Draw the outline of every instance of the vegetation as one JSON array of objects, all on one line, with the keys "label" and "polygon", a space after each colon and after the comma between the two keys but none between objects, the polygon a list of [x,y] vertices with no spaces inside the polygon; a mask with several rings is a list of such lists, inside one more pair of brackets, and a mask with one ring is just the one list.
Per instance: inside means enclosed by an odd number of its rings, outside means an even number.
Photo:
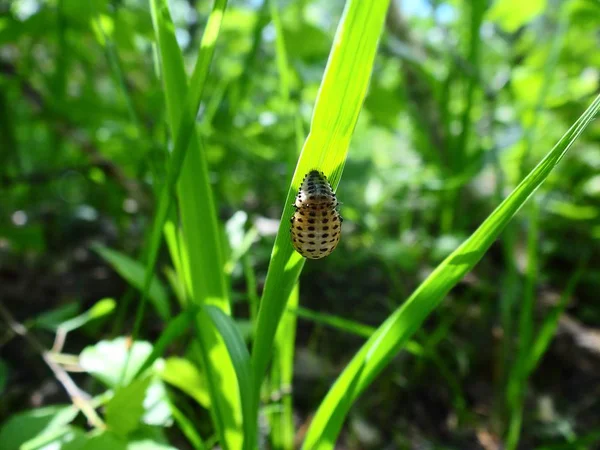
[{"label": "vegetation", "polygon": [[[600,127],[595,119],[600,108],[599,2],[592,0],[474,0],[470,1],[330,0],[199,1],[185,0],[0,0],[0,399],[0,448],[5,449],[397,449],[589,449],[600,446],[600,395],[597,391],[600,271]],[[337,194],[344,222],[341,243],[328,258],[307,261],[292,249],[289,226],[300,182],[311,169],[323,170]]]}]

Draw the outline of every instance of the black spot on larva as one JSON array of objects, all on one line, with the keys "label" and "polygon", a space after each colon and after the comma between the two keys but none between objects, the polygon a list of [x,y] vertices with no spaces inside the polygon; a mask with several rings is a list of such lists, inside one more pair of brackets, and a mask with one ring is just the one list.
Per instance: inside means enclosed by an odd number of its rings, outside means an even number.
[{"label": "black spot on larva", "polygon": [[297,222],[303,222],[303,219],[301,218],[296,219],[299,221]]},{"label": "black spot on larva", "polygon": [[315,196],[313,195],[309,195],[308,198],[310,200],[314,200],[315,198]]},{"label": "black spot on larva", "polygon": [[337,225],[333,226],[334,231],[336,229],[338,229],[338,225]]},{"label": "black spot on larva", "polygon": [[317,244],[313,241],[309,241],[308,244],[311,245],[315,245]]},{"label": "black spot on larva", "polygon": [[[328,223],[329,219],[327,218],[325,218],[321,221],[324,223]],[[326,229],[325,227],[324,229]]]},{"label": "black spot on larva", "polygon": [[311,233],[307,235],[309,238],[314,238],[315,236],[315,234],[313,233]]},{"label": "black spot on larva", "polygon": [[302,231],[302,227],[298,226],[297,225],[296,229]]},{"label": "black spot on larva", "polygon": [[323,238],[327,238],[329,235],[330,234],[326,233],[322,235]]},{"label": "black spot on larva", "polygon": [[336,240],[334,239],[332,239],[328,242],[332,243]]},{"label": "black spot on larva", "polygon": [[312,203],[311,207],[313,210],[317,209],[317,205],[313,204]]},{"label": "black spot on larva", "polygon": [[300,239],[298,239],[298,243],[299,242],[303,244],[306,242]]},{"label": "black spot on larva", "polygon": [[324,245],[328,242],[324,240],[322,242],[321,240],[321,245]]},{"label": "black spot on larva", "polygon": [[332,219],[332,221],[337,221],[338,219],[337,215],[336,217],[335,215]]},{"label": "black spot on larva", "polygon": [[307,251],[313,253],[311,252],[315,252],[315,249],[307,249]]},{"label": "black spot on larva", "polygon": [[[323,226],[322,230],[323,229],[325,231],[329,230],[329,227],[327,226]],[[325,219],[322,221],[324,222],[327,220]]]},{"label": "black spot on larva", "polygon": [[[316,214],[314,211],[310,211],[309,215],[313,217],[317,215]],[[313,207],[314,209],[314,206]]]},{"label": "black spot on larva", "polygon": [[327,252],[328,248],[321,248],[320,251],[323,252]]},{"label": "black spot on larva", "polygon": [[310,219],[309,218],[308,223],[313,224],[315,223],[315,219]]},{"label": "black spot on larva", "polygon": [[310,231],[314,231],[315,229],[315,227],[313,226],[309,226],[308,229]]},{"label": "black spot on larva", "polygon": [[338,232],[334,233],[333,232],[332,237],[335,237],[339,234],[337,233]]},{"label": "black spot on larva", "polygon": [[303,237],[303,234],[302,233],[298,233],[298,237]]}]

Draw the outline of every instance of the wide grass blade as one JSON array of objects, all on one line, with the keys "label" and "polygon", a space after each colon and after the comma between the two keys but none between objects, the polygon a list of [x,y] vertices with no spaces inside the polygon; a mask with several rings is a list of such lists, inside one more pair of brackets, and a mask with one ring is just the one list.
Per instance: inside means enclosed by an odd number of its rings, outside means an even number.
[{"label": "wide grass blade", "polygon": [[313,420],[306,437],[303,448],[312,450],[332,448],[350,407],[357,398],[401,349],[430,313],[442,300],[452,287],[456,285],[478,262],[506,225],[547,177],[587,126],[594,118],[600,109],[600,96],[598,96],[589,107],[546,156],[463,244],[443,261],[417,289],[403,305],[399,308],[379,327],[377,331],[364,345],[337,380],[320,406]]},{"label": "wide grass blade", "polygon": [[341,18],[317,99],[309,133],[300,156],[284,205],[282,217],[270,262],[257,322],[252,358],[254,374],[254,390],[257,409],[260,388],[271,356],[275,334],[287,301],[304,263],[303,258],[292,249],[289,234],[289,219],[293,211],[293,199],[304,175],[313,168],[317,168],[326,174],[335,190],[338,186],[354,128],[365,96],[378,43],[389,1],[383,0],[368,2],[349,0]]},{"label": "wide grass blade", "polygon": [[[175,37],[175,29],[165,0],[151,0],[151,10],[158,43],[163,82],[165,89],[168,122],[171,134],[175,141],[176,152],[173,156],[174,162],[182,162],[177,191],[183,231],[182,252],[186,254],[184,271],[189,274],[191,282],[191,301],[198,306],[212,304],[229,313],[230,307],[226,289],[221,244],[213,198],[208,176],[208,169],[204,152],[194,128],[196,112],[184,99],[189,98],[196,100],[200,99],[210,60],[203,52],[212,52],[226,2],[222,0],[216,2],[213,12],[202,41],[195,72],[188,90],[188,80],[184,69],[183,58]],[[225,344],[207,315],[201,313],[198,317],[198,337],[203,368],[206,375],[212,402],[210,410],[222,447],[226,449],[241,449],[243,438],[241,431],[241,407],[235,372]],[[187,154],[181,153],[186,147],[183,136],[187,129],[191,135]],[[167,216],[168,208],[158,211]]]}]

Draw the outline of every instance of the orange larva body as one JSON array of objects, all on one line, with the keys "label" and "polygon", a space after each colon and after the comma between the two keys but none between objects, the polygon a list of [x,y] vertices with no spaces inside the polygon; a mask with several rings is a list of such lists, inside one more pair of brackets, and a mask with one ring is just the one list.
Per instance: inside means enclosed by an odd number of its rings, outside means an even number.
[{"label": "orange larva body", "polygon": [[342,218],[337,210],[338,204],[336,197],[324,174],[316,170],[312,170],[304,178],[294,204],[296,210],[291,219],[291,237],[294,248],[303,256],[310,259],[319,259],[327,256],[333,252],[340,239]]}]

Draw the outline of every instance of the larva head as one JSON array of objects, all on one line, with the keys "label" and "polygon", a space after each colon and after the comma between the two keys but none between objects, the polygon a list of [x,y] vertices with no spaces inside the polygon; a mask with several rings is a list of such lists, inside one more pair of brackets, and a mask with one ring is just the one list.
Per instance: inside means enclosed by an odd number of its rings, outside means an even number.
[{"label": "larva head", "polygon": [[324,174],[313,169],[305,177],[301,185],[294,205],[296,210],[291,219],[291,237],[294,248],[303,256],[310,259],[319,259],[329,255],[336,247],[340,239],[342,218],[337,210],[338,203],[335,195]]}]

